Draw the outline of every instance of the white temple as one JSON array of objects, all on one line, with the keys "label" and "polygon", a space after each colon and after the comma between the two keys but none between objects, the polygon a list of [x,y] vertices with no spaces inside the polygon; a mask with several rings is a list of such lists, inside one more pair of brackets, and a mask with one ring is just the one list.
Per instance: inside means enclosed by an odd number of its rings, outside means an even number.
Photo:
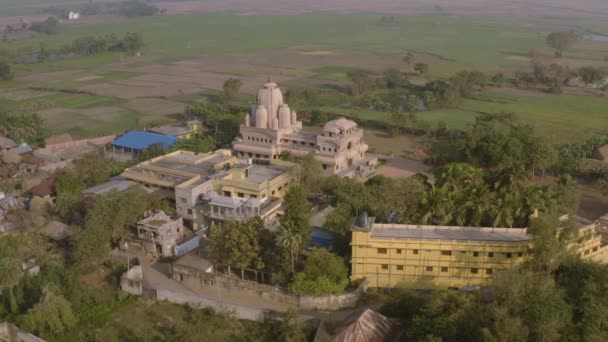
[{"label": "white temple", "polygon": [[257,106],[246,116],[244,125],[240,127],[240,137],[235,140],[233,147],[239,157],[278,159],[283,152],[287,151],[296,156],[302,156],[312,153],[322,164],[326,174],[337,174],[349,177],[365,177],[372,173],[377,162],[376,158],[366,157],[365,153],[369,148],[363,141],[363,132],[354,121],[343,118],[327,122],[324,126],[321,135],[302,131],[302,122],[298,121],[296,112],[290,109],[284,101],[282,93],[276,83],[268,81],[259,92],[257,98]]}]

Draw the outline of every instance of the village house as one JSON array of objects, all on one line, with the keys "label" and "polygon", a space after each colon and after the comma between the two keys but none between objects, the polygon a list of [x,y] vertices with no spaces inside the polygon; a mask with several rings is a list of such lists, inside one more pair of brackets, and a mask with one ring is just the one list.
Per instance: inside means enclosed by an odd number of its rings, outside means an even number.
[{"label": "village house", "polygon": [[366,177],[372,174],[377,163],[377,158],[364,155],[369,147],[363,141],[363,130],[353,121],[344,118],[327,122],[323,128],[321,134],[310,133],[302,131],[302,122],[297,120],[297,113],[291,110],[288,105],[284,102],[282,93],[277,84],[269,81],[261,89],[257,97],[257,106],[246,116],[244,125],[240,126],[240,137],[233,142],[233,148],[238,156],[242,158],[264,158],[274,160],[279,159],[282,153],[288,152],[298,157],[313,153],[316,159],[320,161],[327,175],[337,174],[346,177]]},{"label": "village house", "polygon": [[137,231],[138,237],[143,243],[144,250],[156,257],[160,256],[165,257],[169,257],[173,256],[173,249],[176,244],[183,239],[184,234],[183,219],[179,218],[174,219],[161,210],[142,220],[137,223]]},{"label": "village house", "polygon": [[0,153],[7,151],[18,146],[14,141],[6,137],[0,136]]}]

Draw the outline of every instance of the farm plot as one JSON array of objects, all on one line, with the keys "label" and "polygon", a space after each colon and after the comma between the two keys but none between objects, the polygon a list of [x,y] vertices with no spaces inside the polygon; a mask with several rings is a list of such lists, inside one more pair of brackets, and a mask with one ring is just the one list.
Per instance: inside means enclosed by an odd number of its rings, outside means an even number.
[{"label": "farm plot", "polygon": [[48,96],[56,94],[56,93],[48,91],[40,91],[28,89],[17,89],[13,90],[9,90],[4,92],[0,92],[0,99],[8,100],[13,101],[23,101],[33,99],[35,98]]},{"label": "farm plot", "polygon": [[40,111],[39,113],[47,122],[53,132],[68,132],[76,137],[103,135],[117,132],[134,127],[135,121],[135,114],[127,109],[119,107],[95,107],[93,108],[56,108]]},{"label": "farm plot", "polygon": [[185,106],[185,104],[178,102],[168,100],[153,98],[141,98],[129,100],[125,107],[134,111],[141,113],[146,116],[158,116],[156,117],[165,116],[171,114],[176,114],[183,113]]}]

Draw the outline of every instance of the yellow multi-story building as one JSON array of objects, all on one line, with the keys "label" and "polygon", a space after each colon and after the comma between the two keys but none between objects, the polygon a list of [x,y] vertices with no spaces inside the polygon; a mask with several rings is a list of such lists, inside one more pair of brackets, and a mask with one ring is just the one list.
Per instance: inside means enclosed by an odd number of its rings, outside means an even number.
[{"label": "yellow multi-story building", "polygon": [[[586,259],[602,263],[608,263],[608,235],[602,233],[604,230],[600,221],[593,221],[580,217],[576,217],[577,231],[577,235],[571,243],[571,247],[574,248],[576,255],[583,259]],[[563,216],[562,220],[568,220],[567,216]]]},{"label": "yellow multi-story building", "polygon": [[204,228],[212,224],[226,220],[245,220],[257,216],[269,221],[275,217],[282,203],[281,199],[294,178],[291,169],[295,164],[279,160],[236,159],[230,150],[219,150],[212,153],[200,154],[184,151],[178,151],[152,159],[125,170],[121,176],[130,180],[138,182],[149,188],[162,191],[166,197],[175,199],[177,214],[195,229]]},{"label": "yellow multi-story building", "polygon": [[[533,237],[527,234],[527,228],[504,228],[433,226],[376,223],[375,218],[364,216],[358,218],[352,228],[352,280],[367,278],[371,286],[385,288],[400,286],[420,287],[419,288],[480,286],[487,285],[501,271],[518,267],[528,259]],[[600,234],[596,234],[596,224],[589,221],[588,224],[579,219],[579,239],[572,244],[582,258],[606,262],[608,247]]]}]

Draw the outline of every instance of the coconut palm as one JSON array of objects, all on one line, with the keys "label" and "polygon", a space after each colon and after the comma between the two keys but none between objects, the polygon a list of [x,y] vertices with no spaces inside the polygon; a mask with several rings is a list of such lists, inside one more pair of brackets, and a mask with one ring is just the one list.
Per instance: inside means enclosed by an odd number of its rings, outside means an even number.
[{"label": "coconut palm", "polygon": [[292,268],[292,272],[295,273],[295,265],[297,261],[297,257],[301,246],[302,246],[302,236],[296,233],[294,229],[290,229],[292,228],[287,225],[283,227],[283,232],[279,239],[280,244],[286,249],[287,249],[290,255],[291,262]]},{"label": "coconut palm", "polygon": [[452,220],[452,215],[453,203],[449,197],[450,194],[442,188],[434,187],[422,196],[421,204],[423,209],[423,214],[421,220],[423,224],[449,224]]},{"label": "coconut palm", "polygon": [[11,313],[15,313],[17,309],[16,299],[14,294],[13,289],[19,282],[22,272],[21,266],[18,260],[8,257],[0,259],[0,289],[8,291],[8,296]]},{"label": "coconut palm", "polygon": [[491,210],[491,205],[494,200],[495,194],[491,192],[488,186],[485,184],[473,189],[469,193],[469,200],[464,204],[468,209],[469,220],[469,224],[473,226],[481,226],[487,216],[488,210]]}]

